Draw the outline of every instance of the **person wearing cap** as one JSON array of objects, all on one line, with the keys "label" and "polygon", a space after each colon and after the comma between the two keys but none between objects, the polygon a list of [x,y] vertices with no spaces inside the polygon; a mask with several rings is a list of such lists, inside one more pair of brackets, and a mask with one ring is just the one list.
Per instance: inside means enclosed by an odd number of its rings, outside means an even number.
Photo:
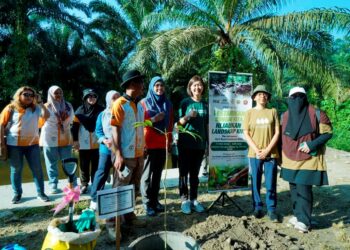
[{"label": "person wearing cap", "polygon": [[[40,122],[41,130],[39,144],[43,147],[43,151],[47,173],[49,181],[50,193],[55,194],[62,191],[58,188],[58,169],[59,161],[63,159],[70,158],[72,154],[72,144],[73,142],[71,132],[71,127],[74,117],[74,111],[72,105],[64,99],[63,91],[59,86],[53,85],[48,90],[47,102],[45,105],[50,113],[49,119],[40,118]],[[76,186],[76,176],[74,176],[74,181]]]},{"label": "person wearing cap", "polygon": [[[208,124],[209,120],[207,103],[203,99],[203,94],[205,90],[203,78],[195,74],[189,81],[187,85],[187,93],[189,97],[182,100],[179,107],[179,119],[178,124],[184,127],[188,131],[196,134],[200,137],[194,137],[188,133],[179,133],[178,143],[179,159],[178,157],[179,173],[179,191],[181,199],[181,211],[185,214],[191,214],[192,210],[198,213],[202,213],[206,210],[201,203],[197,200],[198,192],[199,179],[198,177],[202,161],[208,141]],[[188,186],[188,179],[190,185]]]},{"label": "person wearing cap", "polygon": [[326,142],[332,137],[332,125],[326,113],[313,107],[308,101],[305,89],[301,87],[294,87],[289,91],[288,104],[288,109],[283,115],[282,122],[282,163],[281,176],[284,180],[289,182],[293,211],[293,215],[287,223],[299,231],[305,233],[310,229],[313,203],[313,199],[312,186],[328,185],[328,179],[326,169],[326,163],[324,158]]},{"label": "person wearing cap", "polygon": [[[121,88],[124,90],[124,94],[113,103],[111,120],[112,130],[112,161],[114,166],[115,172],[113,183],[113,187],[129,185],[134,184],[136,194],[138,194],[140,189],[140,180],[144,164],[144,137],[143,126],[135,127],[135,123],[144,121],[144,109],[139,101],[141,96],[143,93],[143,82],[144,76],[137,70],[129,70],[122,77]],[[145,226],[144,221],[137,220],[136,216],[133,212],[124,215],[124,221],[126,224],[138,226]]]},{"label": "person wearing cap", "polygon": [[266,201],[267,213],[271,222],[278,222],[278,217],[276,213],[277,199],[276,185],[277,183],[277,163],[276,161],[279,156],[277,147],[280,131],[280,126],[277,112],[275,108],[268,108],[267,105],[271,97],[271,94],[264,85],[258,85],[253,91],[252,98],[256,104],[253,108],[247,111],[244,118],[243,127],[245,137],[249,146],[248,152],[249,164],[251,179],[251,186],[254,211],[253,213],[254,217],[259,218],[263,217],[263,203],[260,194],[262,175],[264,172],[266,191]]},{"label": "person wearing cap", "polygon": [[99,155],[99,146],[97,137],[95,133],[96,122],[99,114],[103,111],[103,107],[97,104],[98,96],[94,90],[89,88],[84,90],[82,99],[84,103],[76,110],[72,128],[73,141],[73,145],[74,149],[79,150],[80,173],[81,189],[81,193],[86,194],[88,191],[88,185],[91,179],[92,183],[96,171],[98,167]]},{"label": "person wearing cap", "polygon": [[[173,110],[172,105],[166,96],[165,91],[165,85],[164,81],[159,75],[151,79],[148,90],[147,96],[140,101],[144,109],[144,119],[152,121],[152,127],[148,126],[144,128],[145,143],[145,147],[147,151],[147,157],[141,179],[141,190],[142,200],[147,216],[154,216],[158,212],[164,212],[164,206],[159,201],[158,197],[160,186],[160,181],[162,172],[166,158],[166,147],[170,148],[172,138],[171,133],[173,129]],[[168,145],[166,145],[165,131],[167,134]]]}]

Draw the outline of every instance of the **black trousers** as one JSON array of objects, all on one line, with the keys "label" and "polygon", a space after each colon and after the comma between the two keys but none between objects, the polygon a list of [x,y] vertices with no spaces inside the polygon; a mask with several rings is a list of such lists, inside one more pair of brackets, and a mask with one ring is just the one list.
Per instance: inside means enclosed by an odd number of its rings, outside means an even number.
[{"label": "black trousers", "polygon": [[311,226],[311,219],[313,203],[313,198],[312,185],[306,185],[291,183],[289,183],[293,209],[294,216],[298,219],[298,221],[303,223],[307,226]]},{"label": "black trousers", "polygon": [[91,178],[91,182],[93,181],[95,173],[98,167],[99,157],[99,150],[97,149],[92,149],[88,150],[79,150],[80,171],[80,177],[81,185],[83,186],[87,186]]},{"label": "black trousers", "polygon": [[[193,200],[197,199],[199,179],[198,176],[200,170],[201,164],[203,157],[205,151],[197,149],[187,149],[179,146],[179,163],[178,161],[179,167],[179,189],[181,200],[184,201],[188,199]],[[189,175],[190,189],[190,195],[188,188],[188,177]]]},{"label": "black trousers", "polygon": [[141,180],[141,185],[140,189],[141,189],[142,200],[143,204],[146,204],[152,207],[155,207],[158,201],[158,197],[160,186],[160,182],[163,168],[165,163],[166,157],[166,149],[148,149],[147,151],[148,155],[144,166],[142,175]]}]

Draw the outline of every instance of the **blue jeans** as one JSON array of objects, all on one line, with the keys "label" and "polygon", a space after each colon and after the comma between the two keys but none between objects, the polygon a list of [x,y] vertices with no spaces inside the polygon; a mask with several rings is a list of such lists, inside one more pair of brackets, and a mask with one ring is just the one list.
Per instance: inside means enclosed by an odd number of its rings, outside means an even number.
[{"label": "blue jeans", "polygon": [[40,160],[40,149],[38,145],[26,146],[12,146],[8,145],[8,151],[10,162],[11,175],[10,175],[12,187],[15,195],[22,195],[23,190],[22,189],[22,180],[23,160],[23,156],[25,156],[33,176],[35,185],[36,185],[36,189],[38,194],[44,194],[44,182],[42,168]]},{"label": "blue jeans", "polygon": [[251,179],[251,184],[253,203],[255,210],[261,210],[263,205],[260,195],[261,184],[262,174],[264,172],[265,179],[266,193],[266,205],[268,211],[276,211],[277,195],[276,191],[277,177],[277,165],[276,160],[272,158],[264,160],[253,158],[249,158]]},{"label": "blue jeans", "polygon": [[[43,147],[43,152],[45,160],[46,167],[47,173],[49,180],[49,184],[50,188],[57,188],[58,180],[58,168],[59,162],[60,160],[72,157],[72,146],[68,145],[70,146],[54,147]],[[76,177],[75,175],[74,181],[75,185],[73,186],[76,186],[77,180],[76,182]]]},{"label": "blue jeans", "polygon": [[100,153],[99,156],[98,170],[95,173],[94,178],[92,184],[90,195],[91,195],[91,200],[95,202],[96,202],[97,196],[97,191],[102,190],[104,189],[105,183],[108,177],[110,169],[113,165],[111,159],[111,155]]}]

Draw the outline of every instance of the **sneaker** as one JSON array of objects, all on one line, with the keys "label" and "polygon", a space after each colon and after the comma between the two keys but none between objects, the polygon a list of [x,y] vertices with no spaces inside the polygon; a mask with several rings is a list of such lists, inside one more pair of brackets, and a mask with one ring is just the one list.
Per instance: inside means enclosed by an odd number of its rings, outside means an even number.
[{"label": "sneaker", "polygon": [[295,225],[298,221],[296,217],[294,216],[293,216],[288,220],[287,225],[289,227],[294,227]]},{"label": "sneaker", "polygon": [[206,210],[205,209],[201,203],[196,200],[192,200],[194,201],[191,201],[191,209],[198,213],[202,213]]},{"label": "sneaker", "polygon": [[187,214],[191,214],[191,205],[192,203],[188,200],[184,201],[183,201],[181,205],[181,209],[182,213]]},{"label": "sneaker", "polygon": [[303,233],[307,233],[309,231],[309,227],[304,224],[304,223],[297,221],[295,224],[294,228],[300,232]]},{"label": "sneaker", "polygon": [[97,207],[97,203],[91,200],[89,208],[92,210],[96,211]]},{"label": "sneaker", "polygon": [[19,194],[15,194],[17,195],[13,195],[15,196],[13,197],[11,202],[13,203],[11,204],[18,204],[19,203],[21,199],[21,195]]},{"label": "sneaker", "polygon": [[43,192],[42,194],[38,194],[37,199],[42,200],[40,201],[46,202],[50,201],[49,197],[45,194]]},{"label": "sneaker", "polygon": [[82,185],[81,188],[81,194],[86,194],[88,191],[88,185]]},{"label": "sneaker", "polygon": [[271,222],[276,223],[278,222],[278,215],[274,212],[276,211],[269,211],[268,214],[268,216]]},{"label": "sneaker", "polygon": [[262,211],[263,210],[254,210],[253,215],[255,218],[259,219],[263,217],[264,215]]},{"label": "sneaker", "polygon": [[54,187],[52,188],[51,188],[49,193],[52,194],[57,194],[62,192],[62,190],[57,188],[58,187]]},{"label": "sneaker", "polygon": [[156,215],[156,211],[150,206],[145,204],[144,207],[145,210],[147,215],[150,216],[155,216]]},{"label": "sneaker", "polygon": [[164,212],[165,211],[165,207],[160,203],[159,202],[158,200],[157,203],[155,207],[156,212]]}]

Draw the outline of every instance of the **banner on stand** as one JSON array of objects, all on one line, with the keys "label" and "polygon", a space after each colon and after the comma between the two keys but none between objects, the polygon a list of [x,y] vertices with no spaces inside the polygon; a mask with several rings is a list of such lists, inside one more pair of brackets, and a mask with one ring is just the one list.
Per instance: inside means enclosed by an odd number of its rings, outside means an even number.
[{"label": "banner on stand", "polygon": [[208,191],[227,191],[248,188],[248,161],[247,154],[248,146],[244,138],[243,131],[243,120],[246,111],[252,107],[252,101],[251,97],[252,91],[252,74],[248,73],[231,73],[214,71],[210,71],[208,76],[209,88],[209,168]]}]

